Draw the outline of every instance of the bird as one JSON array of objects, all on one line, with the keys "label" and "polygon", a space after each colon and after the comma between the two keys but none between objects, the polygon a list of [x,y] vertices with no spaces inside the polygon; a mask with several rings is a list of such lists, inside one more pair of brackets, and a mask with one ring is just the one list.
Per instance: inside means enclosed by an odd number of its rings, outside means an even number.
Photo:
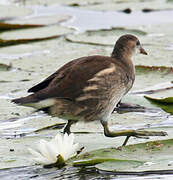
[{"label": "bird", "polygon": [[28,91],[30,95],[12,100],[12,102],[18,104],[18,105],[29,106],[45,112],[54,117],[58,117],[68,121],[63,132],[69,134],[71,133],[70,129],[71,125],[79,121],[89,122],[94,121],[100,121],[104,129],[104,135],[108,137],[126,136],[123,146],[127,144],[128,139],[132,136],[138,137],[149,136],[165,136],[166,132],[135,130],[131,129],[129,130],[111,131],[108,125],[108,121],[110,118],[111,114],[116,106],[132,87],[135,79],[135,67],[132,61],[132,56],[138,51],[142,54],[147,55],[147,52],[145,51],[137,37],[131,34],[124,34],[116,42],[110,56],[105,56],[97,55],[82,57],[73,60],[65,64],[54,73],[38,84],[29,89]]}]

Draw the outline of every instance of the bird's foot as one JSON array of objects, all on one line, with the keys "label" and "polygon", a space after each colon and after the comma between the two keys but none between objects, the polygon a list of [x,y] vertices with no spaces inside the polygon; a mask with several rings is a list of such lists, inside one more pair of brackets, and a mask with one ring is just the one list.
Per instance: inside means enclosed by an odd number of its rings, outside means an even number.
[{"label": "bird's foot", "polygon": [[107,125],[107,123],[103,124],[105,123],[102,123],[104,127],[104,132],[105,136],[110,137],[126,136],[126,138],[122,146],[125,146],[126,145],[128,141],[131,136],[138,138],[148,138],[150,136],[166,136],[167,134],[166,132],[160,131],[152,131],[136,130],[130,130],[114,131],[110,131]]},{"label": "bird's foot", "polygon": [[125,140],[122,146],[125,146],[126,145],[128,141],[131,136],[138,138],[142,138],[149,139],[149,136],[165,136],[168,134],[166,132],[162,131],[148,131],[136,130],[132,130],[131,133],[131,135],[128,135]]}]

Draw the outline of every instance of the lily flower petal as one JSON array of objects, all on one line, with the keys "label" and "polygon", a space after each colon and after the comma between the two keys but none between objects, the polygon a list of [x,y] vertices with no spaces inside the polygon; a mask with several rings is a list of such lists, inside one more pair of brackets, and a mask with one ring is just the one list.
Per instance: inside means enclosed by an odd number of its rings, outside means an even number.
[{"label": "lily flower petal", "polygon": [[51,156],[53,155],[51,154],[49,149],[47,145],[48,143],[48,142],[42,139],[41,141],[40,139],[39,150],[43,156],[47,158],[48,159],[53,162],[54,160],[55,159]]},{"label": "lily flower petal", "polygon": [[48,164],[53,163],[51,161],[43,156],[38,152],[30,148],[28,148],[29,152],[34,156],[33,159],[35,161],[42,164]]},{"label": "lily flower petal", "polygon": [[74,134],[69,134],[71,135],[65,134],[62,137],[61,134],[57,134],[54,138],[52,138],[49,142],[45,140],[40,140],[40,142],[38,146],[38,151],[29,148],[30,153],[35,157],[33,158],[36,162],[47,165],[52,164],[56,165],[58,168],[58,163],[60,163],[60,161],[57,157],[61,157],[61,164],[66,164],[62,162],[62,160],[65,161],[70,158],[76,155],[78,147],[79,147],[78,143],[74,144]]}]

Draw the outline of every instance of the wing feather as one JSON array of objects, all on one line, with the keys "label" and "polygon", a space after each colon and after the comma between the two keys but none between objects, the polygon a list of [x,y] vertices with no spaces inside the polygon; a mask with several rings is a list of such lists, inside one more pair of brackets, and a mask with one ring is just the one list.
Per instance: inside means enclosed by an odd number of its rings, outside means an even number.
[{"label": "wing feather", "polygon": [[78,97],[83,93],[83,89],[88,86],[90,82],[88,80],[93,78],[95,74],[102,70],[106,68],[109,68],[111,63],[115,61],[114,59],[102,56],[89,56],[91,57],[86,57],[75,60],[67,64],[61,68],[57,72],[52,75],[53,78],[48,78],[51,79],[51,80],[46,88],[42,89],[38,91],[34,94],[37,99],[41,100],[49,98],[65,98],[73,100]]}]

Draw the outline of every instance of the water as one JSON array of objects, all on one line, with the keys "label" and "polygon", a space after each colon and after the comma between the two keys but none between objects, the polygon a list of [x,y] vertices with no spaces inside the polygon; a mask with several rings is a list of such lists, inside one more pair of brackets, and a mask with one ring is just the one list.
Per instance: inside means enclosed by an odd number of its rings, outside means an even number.
[{"label": "water", "polygon": [[[169,18],[173,15],[173,10],[156,11],[149,13],[143,13],[140,11],[135,11],[130,14],[126,14],[121,12],[113,11],[101,11],[83,10],[76,8],[62,6],[56,5],[51,6],[36,6],[32,7],[34,13],[30,15],[22,18],[24,19],[42,16],[47,16],[56,14],[60,14],[71,15],[72,17],[71,19],[65,22],[61,23],[64,26],[71,28],[77,29],[77,32],[83,32],[87,30],[102,29],[108,29],[112,27],[136,26],[147,25],[160,24],[173,23],[173,18]],[[47,169],[40,166],[26,166],[24,167],[17,167],[5,169],[0,169],[0,178],[4,180],[17,180],[36,179],[40,180],[45,179],[59,179],[57,180],[66,179],[90,179],[94,180],[98,179],[133,180],[133,179],[140,180],[144,179],[147,180],[154,180],[158,179],[173,180],[173,171],[144,172],[136,173],[137,172],[130,173],[118,172],[120,173],[115,173],[99,171],[94,167],[67,167],[60,169],[53,168]],[[7,127],[10,128],[19,128],[27,121],[32,118],[19,119],[17,122],[5,122],[1,123],[0,130],[7,129],[4,135],[8,136],[13,135],[13,131],[8,131]],[[48,50],[33,53],[14,54],[12,55],[4,54],[0,54],[0,58],[8,59],[17,60],[24,57],[29,57],[33,55],[38,55],[43,54],[47,55],[51,52]],[[168,117],[168,119],[156,125],[156,127],[161,126],[172,126],[172,119]],[[1,96],[0,99],[9,99],[5,96]],[[26,129],[26,133],[34,130],[33,129]],[[20,133],[25,133],[24,128],[23,131],[17,131]],[[155,115],[153,112],[151,115]],[[172,47],[170,45],[170,50]]]},{"label": "water", "polygon": [[68,21],[61,24],[70,28],[74,28],[78,30],[78,32],[83,32],[87,30],[104,29],[109,29],[112,27],[123,27],[132,26],[147,25],[162,24],[173,23],[173,19],[169,17],[173,16],[173,10],[157,11],[152,12],[148,13],[144,13],[140,11],[136,11],[131,13],[132,14],[126,14],[122,12],[112,11],[102,11],[82,10],[77,8],[62,6],[56,5],[52,5],[54,6],[47,6],[49,7],[41,6],[37,6],[31,7],[34,9],[34,13],[24,18],[30,18],[42,16],[46,16],[58,14],[69,15],[73,17]]},{"label": "water", "polygon": [[[172,180],[173,178],[172,172],[166,171],[163,173],[166,173],[163,175],[156,175],[155,172],[150,173],[144,172],[146,173],[131,173],[131,175],[123,173],[109,173],[101,172],[97,171],[94,167],[89,167],[81,168],[71,167],[60,169],[53,168],[49,169],[46,169],[39,166],[33,166],[29,167],[24,167],[8,169],[4,170],[0,170],[0,178],[4,180],[12,180],[10,179],[16,180],[21,179],[19,180],[36,179],[36,180],[53,179],[62,180],[67,179],[80,180],[78,179],[85,180],[99,180],[103,179],[120,180],[156,180],[160,180],[164,179],[168,180]],[[159,173],[161,174],[164,172]]]}]

